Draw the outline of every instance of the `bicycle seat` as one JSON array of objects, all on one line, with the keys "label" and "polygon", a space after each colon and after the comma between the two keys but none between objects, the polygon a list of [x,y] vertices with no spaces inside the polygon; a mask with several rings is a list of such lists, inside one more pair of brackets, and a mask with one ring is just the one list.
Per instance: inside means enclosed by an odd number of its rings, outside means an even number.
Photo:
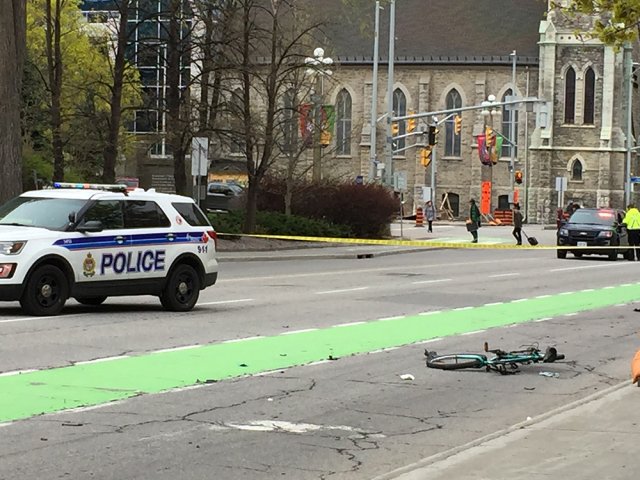
[{"label": "bicycle seat", "polygon": [[492,353],[498,356],[503,356],[507,354],[508,353],[499,349],[489,349],[488,344],[488,342],[484,342],[484,351],[487,352]]}]

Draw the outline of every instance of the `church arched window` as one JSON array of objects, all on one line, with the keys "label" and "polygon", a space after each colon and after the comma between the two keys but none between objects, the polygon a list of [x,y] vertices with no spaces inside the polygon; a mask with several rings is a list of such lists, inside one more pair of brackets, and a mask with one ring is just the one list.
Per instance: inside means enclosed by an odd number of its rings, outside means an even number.
[{"label": "church arched window", "polygon": [[[445,121],[445,145],[444,156],[448,156],[459,157],[461,154],[461,135],[455,135],[455,120],[453,115]],[[449,110],[457,109],[462,107],[462,100],[460,94],[456,89],[451,89],[446,96],[446,109]]]},{"label": "church arched window", "polygon": [[579,159],[575,159],[572,164],[571,169],[571,180],[576,181],[580,181],[582,180],[583,168],[582,163]]},{"label": "church arched window", "polygon": [[565,77],[565,86],[564,91],[565,95],[564,122],[566,124],[575,124],[575,106],[576,84],[576,75],[575,71],[571,66],[566,70]]},{"label": "church arched window", "polygon": [[336,125],[337,133],[336,137],[337,155],[351,155],[351,137],[352,115],[352,101],[351,96],[346,89],[342,89],[337,96],[336,109]]},{"label": "church arched window", "polygon": [[[398,88],[394,91],[393,96],[393,111],[395,114],[395,116],[405,116],[407,113],[406,97],[402,90]],[[399,150],[405,148],[405,138],[394,141],[394,145],[393,150]],[[406,122],[398,122],[399,132],[398,130],[398,135],[402,135],[406,134]],[[404,155],[404,152],[399,153]]]},{"label": "church arched window", "polygon": [[595,71],[591,67],[586,70],[584,78],[584,99],[583,124],[594,125],[595,100]]}]

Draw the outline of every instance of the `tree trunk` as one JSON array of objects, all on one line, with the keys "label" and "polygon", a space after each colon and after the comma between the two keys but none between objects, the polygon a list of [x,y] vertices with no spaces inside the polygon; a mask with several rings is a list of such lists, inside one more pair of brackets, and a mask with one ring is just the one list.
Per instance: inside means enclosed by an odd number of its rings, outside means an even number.
[{"label": "tree trunk", "polygon": [[24,58],[26,46],[26,9],[24,0],[2,0],[0,4],[0,67],[2,71],[0,78],[0,204],[22,192],[21,167],[21,128],[20,121],[21,99],[21,92]]},{"label": "tree trunk", "polygon": [[103,181],[106,183],[115,183],[115,170],[119,148],[120,128],[122,109],[122,96],[125,70],[126,64],[125,51],[127,42],[128,34],[127,26],[130,0],[120,0],[119,7],[120,21],[117,36],[117,44],[114,65],[113,84],[111,94],[109,128],[103,154],[104,163],[103,168]]},{"label": "tree trunk", "polygon": [[182,10],[181,5],[183,0],[171,0],[169,12],[169,21],[167,45],[167,103],[168,119],[166,128],[170,145],[171,145],[174,163],[174,177],[176,192],[182,195],[188,195],[185,165],[185,153],[183,133],[184,123],[181,116],[180,62],[181,56],[185,54],[181,37]]},{"label": "tree trunk", "polygon": [[51,102],[50,107],[50,124],[52,135],[52,144],[54,165],[53,176],[53,181],[60,181],[64,180],[64,157],[63,150],[61,110],[62,79],[63,69],[61,49],[61,0],[55,0],[55,8],[53,13],[51,9],[51,2],[46,1],[46,17],[47,21],[46,30],[46,43],[50,98]]}]

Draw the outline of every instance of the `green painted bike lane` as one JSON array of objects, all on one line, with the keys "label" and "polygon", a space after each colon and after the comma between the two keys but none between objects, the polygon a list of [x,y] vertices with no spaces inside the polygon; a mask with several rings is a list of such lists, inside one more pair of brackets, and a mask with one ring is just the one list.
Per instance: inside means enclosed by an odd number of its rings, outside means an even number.
[{"label": "green painted bike lane", "polygon": [[230,342],[204,345],[190,349],[159,352],[99,362],[0,376],[0,423],[68,409],[97,405],[150,393],[156,393],[203,383],[302,365],[331,358],[336,358],[410,344],[431,339],[595,309],[638,300],[640,284],[625,284],[620,286],[552,295],[497,304],[382,320],[267,337],[260,337]]}]

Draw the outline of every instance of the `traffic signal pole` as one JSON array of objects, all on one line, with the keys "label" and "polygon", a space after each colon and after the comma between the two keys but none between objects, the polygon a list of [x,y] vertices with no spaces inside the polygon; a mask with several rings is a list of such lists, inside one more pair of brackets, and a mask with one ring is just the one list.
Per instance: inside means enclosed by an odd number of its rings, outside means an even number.
[{"label": "traffic signal pole", "polygon": [[[515,134],[515,109],[512,108],[509,112],[509,125],[510,129],[509,136],[511,141],[510,152],[510,164],[509,168],[510,186],[510,200],[515,204],[515,189],[514,185],[515,167],[515,144],[517,144],[517,139],[514,138]],[[512,93],[514,99],[516,96],[516,52],[515,50],[511,53],[512,59]]]},{"label": "traffic signal pole", "polygon": [[390,17],[389,22],[389,40],[388,63],[387,107],[388,114],[386,128],[386,159],[384,172],[385,182],[389,186],[393,185],[393,151],[391,130],[391,126],[393,114],[393,95],[394,73],[394,67],[395,13],[395,0],[391,0],[389,6]]}]

